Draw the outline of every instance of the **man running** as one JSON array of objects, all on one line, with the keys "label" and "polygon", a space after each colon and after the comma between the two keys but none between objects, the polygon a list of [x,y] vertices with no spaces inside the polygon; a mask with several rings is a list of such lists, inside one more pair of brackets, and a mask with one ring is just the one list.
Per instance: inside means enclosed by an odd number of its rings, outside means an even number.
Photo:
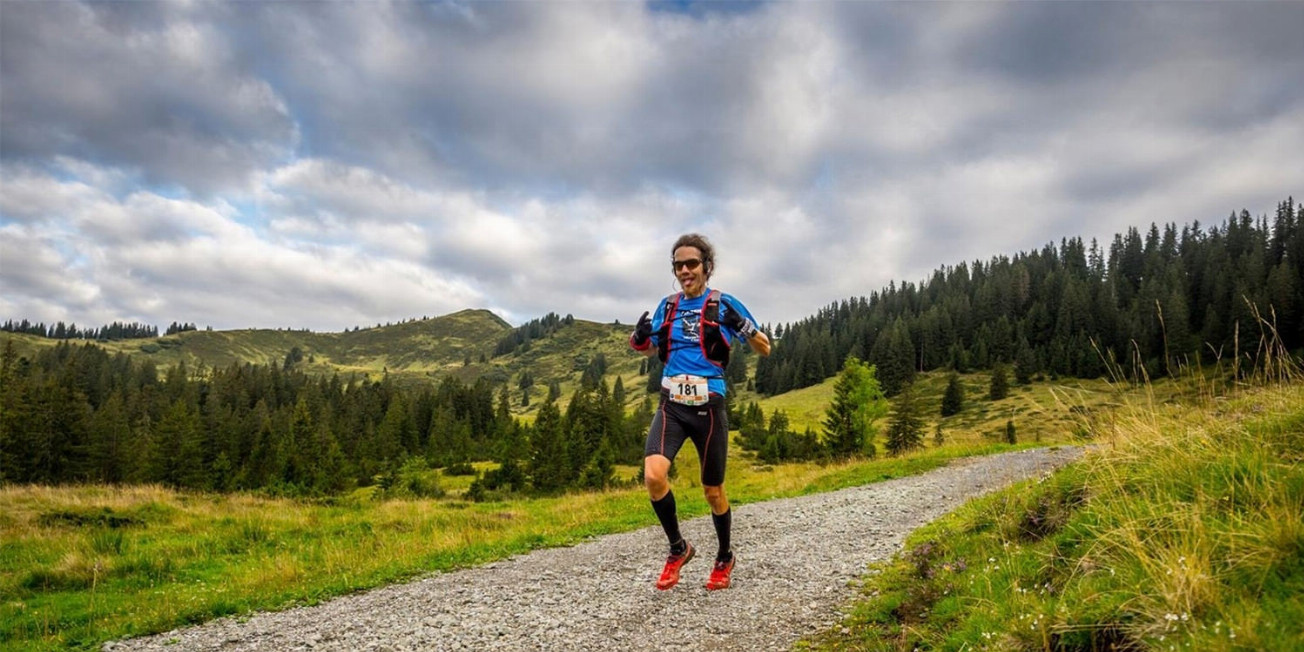
[{"label": "man running", "polygon": [[691,439],[701,459],[701,480],[719,542],[715,563],[706,585],[707,590],[728,589],[735,558],[730,544],[731,510],[723,487],[728,441],[728,429],[724,398],[726,390],[724,371],[729,359],[731,341],[746,341],[754,352],[768,356],[771,343],[745,307],[734,297],[706,287],[715,266],[714,249],[706,238],[694,233],[679,237],[672,248],[672,269],[683,291],[662,299],[653,317],[644,312],[630,338],[631,347],[647,356],[658,355],[664,365],[660,401],[646,438],[644,477],[653,508],[670,542],[670,552],[656,587],[665,591],[678,583],[681,569],[697,552],[680,534],[674,496],[667,479],[671,463],[686,439]]}]

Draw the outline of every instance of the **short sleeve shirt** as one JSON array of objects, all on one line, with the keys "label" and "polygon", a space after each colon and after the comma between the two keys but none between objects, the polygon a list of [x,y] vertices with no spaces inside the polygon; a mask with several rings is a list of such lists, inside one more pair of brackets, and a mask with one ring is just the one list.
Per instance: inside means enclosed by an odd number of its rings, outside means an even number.
[{"label": "short sleeve shirt", "polygon": [[[724,396],[726,391],[723,369],[706,358],[701,342],[701,312],[711,291],[708,287],[700,297],[688,298],[681,293],[673,324],[670,330],[671,348],[668,360],[663,371],[663,377],[687,374],[708,378],[708,391]],[[719,319],[722,323],[726,314],[736,311],[754,324],[755,320],[743,304],[729,294],[720,293]],[[653,345],[660,346],[659,333],[667,317],[669,302],[667,297],[661,301],[652,320]],[[720,328],[732,344],[745,341],[741,334],[722,324]]]}]

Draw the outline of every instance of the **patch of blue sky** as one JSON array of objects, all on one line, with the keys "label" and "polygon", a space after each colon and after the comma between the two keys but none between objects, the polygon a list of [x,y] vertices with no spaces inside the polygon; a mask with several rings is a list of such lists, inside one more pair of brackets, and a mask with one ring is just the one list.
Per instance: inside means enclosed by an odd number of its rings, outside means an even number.
[{"label": "patch of blue sky", "polygon": [[91,186],[119,200],[136,193],[143,192],[174,200],[187,200],[193,197],[185,186],[175,183],[151,183],[142,177],[139,171],[91,159],[78,159],[62,157],[57,157],[43,168],[56,181],[69,184],[80,183]]},{"label": "patch of blue sky", "polygon": [[760,0],[647,0],[646,5],[652,12],[681,14],[697,18],[702,18],[715,14],[742,14],[749,13],[758,9],[767,2]]},{"label": "patch of blue sky", "polygon": [[232,220],[257,232],[264,230],[267,220],[267,216],[260,201],[248,199],[225,198],[226,202],[234,212]]},{"label": "patch of blue sky", "polygon": [[85,269],[91,265],[91,260],[85,252],[77,246],[78,240],[65,233],[64,237],[51,238],[47,240],[51,248],[57,252],[62,262],[63,267],[67,270],[74,270]]}]

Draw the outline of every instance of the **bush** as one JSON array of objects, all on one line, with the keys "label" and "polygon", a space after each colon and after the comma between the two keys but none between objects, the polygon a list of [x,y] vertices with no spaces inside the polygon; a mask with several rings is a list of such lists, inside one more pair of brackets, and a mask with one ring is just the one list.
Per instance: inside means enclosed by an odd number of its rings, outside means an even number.
[{"label": "bush", "polygon": [[469,462],[459,462],[447,466],[443,469],[444,474],[451,476],[474,476],[478,473]]}]

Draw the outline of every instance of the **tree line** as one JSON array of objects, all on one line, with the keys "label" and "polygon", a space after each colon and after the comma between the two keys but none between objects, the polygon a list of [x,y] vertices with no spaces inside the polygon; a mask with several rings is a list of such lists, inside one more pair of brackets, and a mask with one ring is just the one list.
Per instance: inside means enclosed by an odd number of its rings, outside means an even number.
[{"label": "tree line", "polygon": [[470,385],[450,376],[433,385],[406,388],[384,378],[311,376],[283,365],[238,365],[208,369],[177,365],[160,374],[156,366],[88,344],[61,343],[28,356],[19,356],[10,341],[0,355],[0,483],[159,483],[174,487],[215,491],[260,490],[289,495],[327,495],[391,480],[399,469],[417,459],[429,466],[468,470],[472,461],[495,460],[500,467],[477,481],[476,491],[554,492],[573,487],[603,487],[614,483],[614,464],[641,462],[643,435],[653,409],[649,398],[630,415],[625,412],[625,389],[618,377],[613,387],[602,376],[590,376],[574,393],[563,412],[551,390],[532,425],[519,422],[509,412],[507,385],[482,379]]},{"label": "tree line", "polygon": [[116,322],[96,328],[81,329],[75,324],[66,324],[61,321],[49,326],[42,323],[33,323],[26,319],[16,322],[11,319],[0,325],[0,331],[33,335],[52,339],[69,340],[73,339],[94,340],[120,340],[158,337],[158,330],[155,326],[134,322],[130,323]]},{"label": "tree line", "polygon": [[1182,227],[1151,224],[1144,236],[1136,227],[1115,235],[1108,248],[1071,237],[1034,251],[938,268],[924,283],[894,282],[869,296],[840,301],[799,322],[776,327],[773,354],[756,362],[755,389],[771,396],[816,384],[838,372],[847,357],[857,357],[875,366],[885,394],[896,395],[918,372],[950,368],[961,372],[1007,364],[1021,377],[1050,376],[1100,377],[1113,359],[1125,373],[1159,377],[1181,366],[1231,359],[1238,352],[1254,351],[1265,329],[1291,352],[1304,347],[1304,208],[1289,198],[1279,203],[1274,217],[1253,218],[1245,209],[1206,231],[1198,222]]},{"label": "tree line", "polygon": [[496,345],[492,355],[496,357],[529,350],[532,341],[544,338],[554,333],[563,327],[572,325],[574,321],[573,315],[568,314],[563,318],[551,312],[544,316],[530,321],[514,329],[501,339]]}]

